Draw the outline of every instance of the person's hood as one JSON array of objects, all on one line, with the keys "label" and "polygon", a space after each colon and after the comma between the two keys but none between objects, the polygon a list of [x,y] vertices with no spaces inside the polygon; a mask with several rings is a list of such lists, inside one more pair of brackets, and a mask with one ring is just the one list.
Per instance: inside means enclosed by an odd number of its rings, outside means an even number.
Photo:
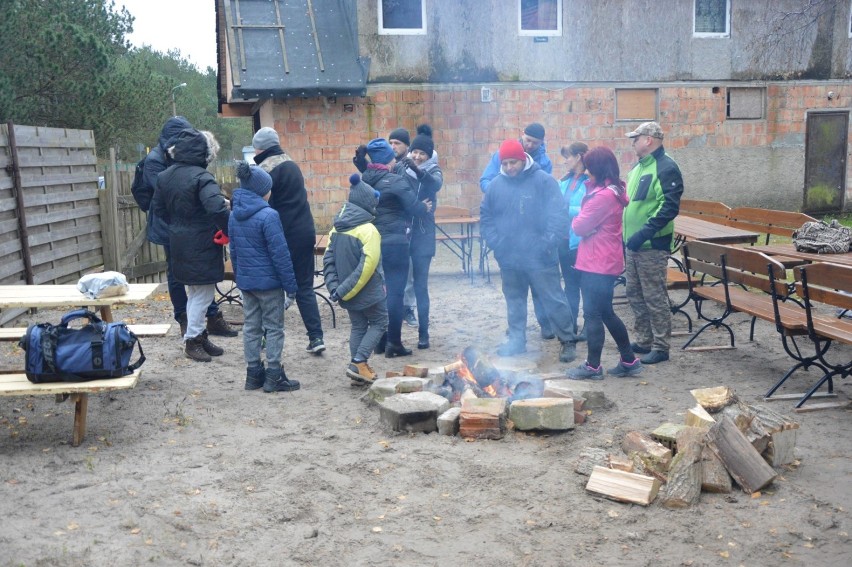
[{"label": "person's hood", "polygon": [[162,129],[159,139],[159,145],[164,151],[167,147],[167,143],[181,131],[188,128],[192,128],[192,126],[183,116],[174,116],[167,120]]},{"label": "person's hood", "polygon": [[170,156],[173,162],[196,165],[206,169],[208,151],[207,140],[203,134],[193,128],[186,128],[169,140],[169,148],[174,147],[173,152]]},{"label": "person's hood", "polygon": [[611,183],[605,186],[597,186],[589,190],[587,188],[587,197],[601,191],[608,191],[614,194],[618,203],[622,209],[626,207],[629,202],[629,197],[626,190],[626,185],[624,181],[620,180],[617,182]]},{"label": "person's hood", "polygon": [[238,220],[243,221],[251,217],[261,209],[269,207],[269,204],[261,197],[252,191],[238,187],[233,193],[231,202],[232,214]]},{"label": "person's hood", "polygon": [[[516,179],[523,177],[541,168],[533,159],[529,154],[525,152],[526,162],[524,168],[515,178]],[[501,165],[500,170],[500,175],[508,177],[504,172]]]},{"label": "person's hood", "polygon": [[347,201],[333,221],[334,227],[337,232],[344,232],[363,224],[368,223],[373,221],[374,215],[359,206]]}]

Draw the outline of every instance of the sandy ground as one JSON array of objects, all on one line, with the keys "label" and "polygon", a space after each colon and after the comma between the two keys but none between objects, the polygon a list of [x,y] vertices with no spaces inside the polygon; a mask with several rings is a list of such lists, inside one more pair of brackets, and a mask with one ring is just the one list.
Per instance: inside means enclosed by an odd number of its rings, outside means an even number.
[{"label": "sandy ground", "polygon": [[[747,403],[755,403],[790,364],[771,325],[758,323],[756,341],[749,343],[747,319],[735,315],[738,350],[695,353],[674,352],[671,362],[647,369],[639,379],[606,379],[598,384],[615,405],[593,413],[572,432],[550,434],[509,433],[502,441],[471,441],[434,434],[395,434],[381,428],[378,411],[362,402],[363,390],[351,387],[343,372],[348,356],[348,318],[340,309],[338,327],[332,330],[329,308],[322,306],[328,349],[321,358],[306,353],[304,329],[295,307],[287,313],[286,370],[303,384],[302,390],[288,395],[245,391],[241,338],[217,340],[227,354],[207,365],[185,359],[175,328],[167,337],[143,339],[148,359],[137,389],[90,397],[87,440],[78,448],[69,446],[74,407],[45,398],[0,398],[0,565],[482,565],[747,565],[842,565],[850,559],[852,423],[847,409],[795,415],[801,426],[795,464],[781,468],[776,482],[755,498],[739,491],[726,495],[702,494],[700,505],[684,511],[620,504],[585,492],[586,477],[574,473],[577,454],[587,446],[618,451],[623,434],[632,430],[650,431],[665,421],[682,422],[685,410],[694,405],[689,389],[729,384]],[[457,260],[442,251],[431,279],[433,303],[432,348],[407,359],[373,359],[377,371],[399,370],[408,361],[437,365],[453,361],[465,346],[475,345],[492,352],[503,338],[505,311],[497,275],[490,285],[478,277],[473,286],[459,273]],[[556,341],[542,341],[531,316],[527,356],[543,372],[562,370]],[[168,298],[162,294],[148,304],[118,309],[115,317],[138,323],[170,321]],[[10,343],[1,344],[3,367],[22,365],[22,353]],[[815,376],[804,374],[786,391],[801,391]],[[60,313],[43,311],[30,320],[58,321]],[[614,345],[606,343],[604,364],[616,361]],[[774,402],[772,407],[792,416],[792,402]],[[413,347],[417,331],[406,326],[404,338]],[[630,322],[627,306],[617,310]]]}]

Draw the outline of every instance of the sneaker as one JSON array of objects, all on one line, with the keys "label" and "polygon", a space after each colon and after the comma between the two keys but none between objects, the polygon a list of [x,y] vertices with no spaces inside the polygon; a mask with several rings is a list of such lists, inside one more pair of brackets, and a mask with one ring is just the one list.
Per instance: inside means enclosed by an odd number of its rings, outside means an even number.
[{"label": "sneaker", "polygon": [[649,348],[643,347],[634,342],[631,342],[630,346],[634,354],[648,354],[651,352],[651,348]]},{"label": "sneaker", "polygon": [[541,338],[544,340],[551,340],[555,338],[556,336],[553,332],[552,330],[543,328],[541,330]]},{"label": "sneaker", "polygon": [[418,323],[413,308],[406,308],[404,316],[404,322],[408,325],[412,327],[417,327]]},{"label": "sneaker", "polygon": [[231,326],[225,319],[221,311],[214,316],[207,318],[207,323],[206,327],[209,334],[214,336],[235,337],[239,335],[238,331]]},{"label": "sneaker", "polygon": [[372,383],[377,378],[375,373],[366,362],[356,362],[352,361],[347,367],[346,374],[354,383],[363,384],[367,384]]},{"label": "sneaker", "polygon": [[642,364],[639,358],[635,358],[632,363],[625,363],[624,361],[620,360],[614,368],[607,370],[608,375],[619,377],[628,377],[635,376],[641,373],[642,369]]},{"label": "sneaker", "polygon": [[504,343],[498,348],[496,352],[498,356],[509,357],[524,353],[526,352],[526,348],[524,343],[519,342],[510,340]]},{"label": "sneaker", "polygon": [[308,345],[305,350],[310,353],[318,355],[325,351],[326,349],[323,338],[317,337],[310,340]]},{"label": "sneaker", "polygon": [[592,367],[586,362],[575,368],[568,370],[567,375],[568,378],[574,380],[603,380],[604,378],[602,365],[600,365],[596,368]]},{"label": "sneaker", "polygon": [[566,363],[571,362],[576,359],[576,351],[575,344],[571,342],[564,342],[561,347],[561,351],[559,357],[560,362]]},{"label": "sneaker", "polygon": [[655,364],[667,361],[669,360],[669,354],[667,351],[653,350],[640,358],[642,364]]}]

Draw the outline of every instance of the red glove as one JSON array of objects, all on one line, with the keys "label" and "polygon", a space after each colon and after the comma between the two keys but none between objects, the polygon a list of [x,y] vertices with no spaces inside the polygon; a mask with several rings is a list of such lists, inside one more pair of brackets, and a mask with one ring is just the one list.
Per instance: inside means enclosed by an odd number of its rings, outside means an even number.
[{"label": "red glove", "polygon": [[222,230],[218,230],[215,234],[213,238],[214,243],[221,246],[225,246],[229,244],[229,238]]}]

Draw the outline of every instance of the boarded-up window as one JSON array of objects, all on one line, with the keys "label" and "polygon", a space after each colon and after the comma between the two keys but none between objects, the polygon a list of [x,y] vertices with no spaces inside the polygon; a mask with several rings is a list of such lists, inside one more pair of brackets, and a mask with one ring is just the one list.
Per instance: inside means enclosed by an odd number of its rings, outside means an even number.
[{"label": "boarded-up window", "polygon": [[616,89],[616,115],[615,119],[618,121],[653,121],[657,120],[657,89]]},{"label": "boarded-up window", "polygon": [[727,118],[732,119],[763,119],[765,106],[765,92],[763,88],[757,87],[740,87],[736,88],[729,88],[727,92]]},{"label": "boarded-up window", "polygon": [[424,35],[426,31],[425,8],[425,0],[380,0],[378,13],[379,35]]},{"label": "boarded-up window", "polygon": [[518,0],[519,12],[519,36],[562,36],[562,0]]},{"label": "boarded-up window", "polygon": [[730,33],[730,0],[694,0],[694,35],[700,37],[729,37]]}]

